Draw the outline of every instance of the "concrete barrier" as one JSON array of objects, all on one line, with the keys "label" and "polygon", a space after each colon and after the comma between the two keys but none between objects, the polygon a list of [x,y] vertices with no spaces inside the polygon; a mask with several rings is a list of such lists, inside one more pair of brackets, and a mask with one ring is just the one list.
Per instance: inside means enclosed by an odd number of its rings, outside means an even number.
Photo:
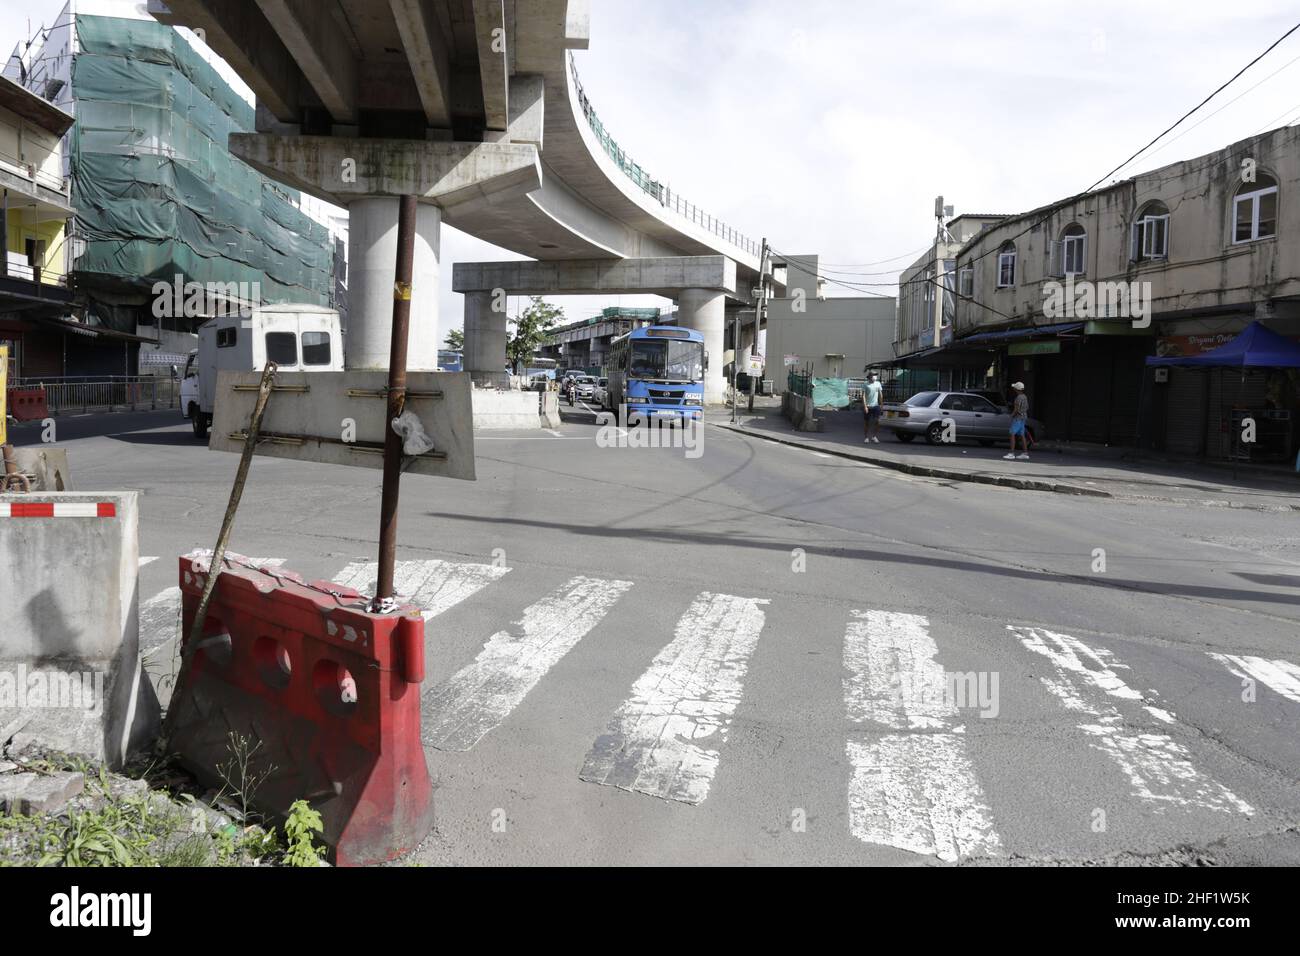
[{"label": "concrete barrier", "polygon": [[539,393],[531,391],[503,390],[475,387],[472,395],[473,425],[476,430],[513,429],[538,429],[542,427],[539,412]]},{"label": "concrete barrier", "polygon": [[121,766],[128,754],[151,745],[159,730],[159,704],[139,658],[138,601],[138,492],[64,493],[0,494],[0,562],[4,581],[0,591],[0,728],[9,728],[17,745],[29,740],[44,747]]},{"label": "concrete barrier", "polygon": [[542,428],[553,429],[558,429],[562,423],[559,407],[559,392],[548,390],[541,393],[540,416]]},{"label": "concrete barrier", "polygon": [[815,417],[815,408],[811,398],[788,391],[782,395],[782,412],[797,430],[809,432],[822,432],[822,422]]}]

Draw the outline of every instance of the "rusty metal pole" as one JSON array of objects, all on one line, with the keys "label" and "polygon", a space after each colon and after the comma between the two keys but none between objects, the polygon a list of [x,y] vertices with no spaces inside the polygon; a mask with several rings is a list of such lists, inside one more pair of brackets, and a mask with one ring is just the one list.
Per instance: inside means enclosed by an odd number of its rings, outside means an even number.
[{"label": "rusty metal pole", "polygon": [[399,492],[403,453],[403,440],[392,427],[392,422],[403,413],[406,395],[406,374],[416,220],[418,208],[417,198],[413,195],[405,195],[400,198],[397,254],[394,290],[381,503],[381,518],[377,585],[375,599],[377,605],[394,597],[394,578]]}]

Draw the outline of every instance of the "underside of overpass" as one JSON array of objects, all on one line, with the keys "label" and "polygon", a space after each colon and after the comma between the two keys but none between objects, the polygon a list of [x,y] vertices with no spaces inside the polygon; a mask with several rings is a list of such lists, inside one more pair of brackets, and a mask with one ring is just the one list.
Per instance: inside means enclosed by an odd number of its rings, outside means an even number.
[{"label": "underside of overpass", "polygon": [[[541,260],[603,260],[722,256],[735,263],[735,285],[696,304],[710,327],[720,324],[724,300],[734,308],[747,301],[759,267],[759,244],[653,181],[604,135],[578,79],[573,51],[587,49],[590,37],[588,0],[149,0],[148,9],[160,21],[192,28],[241,75],[258,97],[258,133],[232,135],[231,152],[266,174],[350,210],[351,311],[346,363],[353,368],[387,365],[398,197],[413,193],[421,200],[413,289],[410,367],[436,366],[440,227],[442,222],[519,254]],[[466,349],[488,355],[505,331],[505,312],[473,324],[492,329],[491,349]]]}]

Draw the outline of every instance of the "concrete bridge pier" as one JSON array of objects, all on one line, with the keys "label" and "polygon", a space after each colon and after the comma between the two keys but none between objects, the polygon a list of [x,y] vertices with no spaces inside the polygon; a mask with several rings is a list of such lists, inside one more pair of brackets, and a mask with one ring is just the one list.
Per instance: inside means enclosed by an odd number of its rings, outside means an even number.
[{"label": "concrete bridge pier", "polygon": [[[235,133],[230,136],[230,152],[255,169],[288,185],[349,209],[350,302],[344,364],[350,369],[387,368],[390,355],[399,197],[414,194],[418,199],[408,369],[431,370],[437,368],[440,232],[443,219],[453,223],[459,215],[536,190],[541,183],[537,146],[529,143],[488,143],[283,135],[273,133]],[[498,332],[504,355],[505,315],[501,313]],[[495,362],[495,372],[503,372],[503,362]]]},{"label": "concrete bridge pier", "polygon": [[469,372],[475,385],[485,387],[508,388],[510,375],[504,370],[508,336],[506,311],[493,311],[494,299],[499,299],[504,306],[504,296],[495,296],[491,291],[465,292],[464,333],[464,369]]},{"label": "concrete bridge pier", "polygon": [[[380,197],[357,200],[349,204],[349,288],[351,320],[345,338],[345,366],[350,369],[386,369],[389,363],[394,289],[393,280],[397,249],[399,198]],[[408,344],[408,370],[431,371],[437,369],[441,210],[433,204],[420,203],[417,212],[411,311]]]},{"label": "concrete bridge pier", "polygon": [[705,372],[704,385],[704,400],[706,404],[719,404],[724,403],[727,385],[723,360],[725,328],[725,292],[715,289],[682,289],[677,300],[678,326],[694,329],[703,333],[705,350],[709,358],[709,366]]}]

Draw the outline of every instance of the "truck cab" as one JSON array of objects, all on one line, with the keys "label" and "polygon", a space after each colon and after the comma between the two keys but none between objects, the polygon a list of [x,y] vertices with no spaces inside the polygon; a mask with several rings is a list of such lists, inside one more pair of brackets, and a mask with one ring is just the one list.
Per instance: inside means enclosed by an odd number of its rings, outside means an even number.
[{"label": "truck cab", "polygon": [[343,369],[342,336],[338,312],[327,307],[302,304],[282,304],[260,307],[245,315],[218,316],[201,326],[198,332],[198,348],[188,358],[181,387],[181,405],[183,416],[190,420],[196,438],[205,439],[212,421],[216,395],[217,373],[222,370],[251,371],[263,369],[268,361],[275,362],[281,371],[339,371]]}]

